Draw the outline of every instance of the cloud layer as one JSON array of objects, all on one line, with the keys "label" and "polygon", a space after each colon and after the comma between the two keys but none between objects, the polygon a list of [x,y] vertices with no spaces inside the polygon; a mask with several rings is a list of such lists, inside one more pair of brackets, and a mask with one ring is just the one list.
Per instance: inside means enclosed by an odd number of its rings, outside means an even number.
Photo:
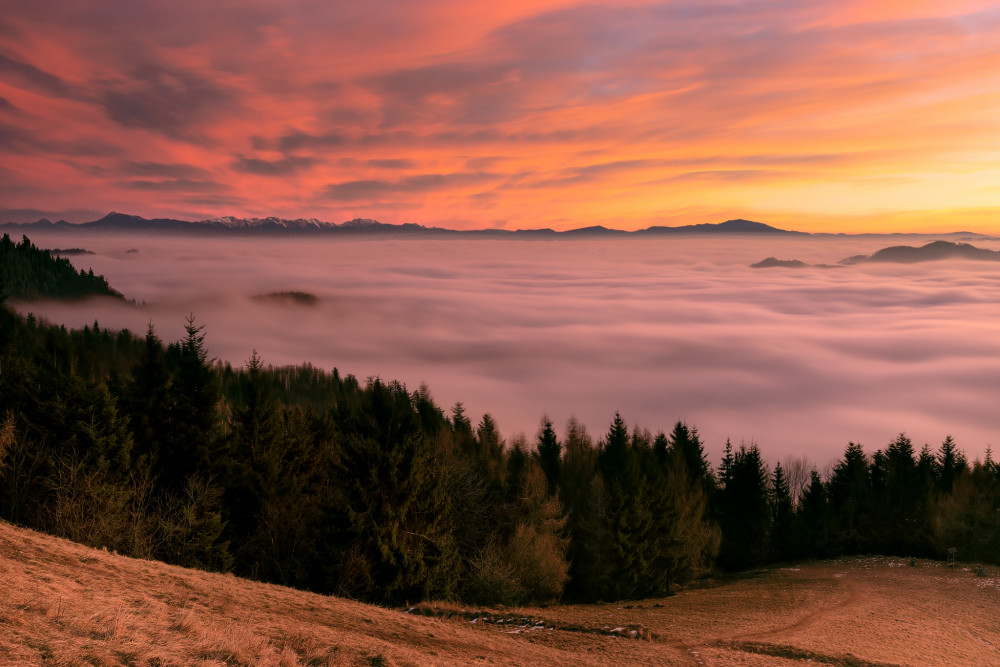
[{"label": "cloud layer", "polygon": [[[715,460],[727,438],[758,441],[771,461],[802,453],[821,466],[840,454],[849,440],[860,441],[870,450],[884,446],[901,431],[934,448],[950,433],[973,458],[997,441],[1000,364],[1000,267],[990,262],[936,262],[917,265],[865,265],[839,269],[753,270],[748,265],[763,256],[796,257],[811,263],[833,263],[846,256],[871,253],[897,240],[871,237],[737,240],[688,238],[542,241],[422,240],[237,241],[63,236],[48,234],[32,239],[45,247],[84,247],[99,253],[73,259],[82,269],[91,266],[129,297],[149,302],[142,310],[98,304],[32,304],[32,311],[75,327],[94,321],[142,332],[151,318],[164,340],[176,340],[190,311],[205,325],[210,354],[241,365],[255,348],[268,364],[310,363],[359,376],[398,379],[415,389],[425,382],[443,408],[461,400],[474,418],[489,410],[507,437],[521,431],[532,437],[543,414],[561,426],[574,414],[594,433],[603,433],[617,409],[632,424],[668,431],[679,418],[699,427]],[[307,291],[320,299],[314,307],[252,300],[253,295],[284,290]]]},{"label": "cloud layer", "polygon": [[491,9],[455,0],[392,0],[365,4],[274,0],[34,2],[11,0],[0,18],[0,144],[2,218],[25,220],[33,211],[80,220],[115,209],[152,217],[283,216],[340,221],[358,216],[457,227],[572,227],[593,224],[635,227],[753,217],[801,229],[994,228],[997,191],[1000,12],[993,3],[975,0],[903,3],[680,0],[669,2],[512,1]]}]

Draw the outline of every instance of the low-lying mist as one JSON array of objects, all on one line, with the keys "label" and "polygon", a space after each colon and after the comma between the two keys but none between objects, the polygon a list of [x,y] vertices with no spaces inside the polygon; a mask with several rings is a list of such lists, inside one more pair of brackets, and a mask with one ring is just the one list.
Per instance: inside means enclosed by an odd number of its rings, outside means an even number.
[{"label": "low-lying mist", "polygon": [[[758,442],[771,464],[789,454],[805,455],[822,468],[852,440],[873,451],[904,430],[918,447],[927,442],[934,448],[950,433],[971,458],[982,455],[1000,427],[1000,265],[982,262],[932,262],[914,265],[868,265],[829,269],[751,269],[749,265],[769,256],[822,264],[900,243],[897,237],[748,238],[744,237],[535,241],[467,239],[224,239],[36,233],[30,238],[41,247],[83,247],[97,254],[71,257],[77,268],[92,268],[141,307],[108,302],[14,304],[20,309],[75,328],[93,322],[143,333],[150,320],[165,342],[180,338],[189,312],[204,326],[210,355],[240,365],[256,350],[267,364],[306,363],[366,378],[398,379],[414,390],[425,382],[442,408],[461,400],[473,421],[490,411],[507,437],[522,431],[532,439],[544,414],[560,428],[574,415],[595,435],[605,432],[617,409],[630,424],[667,432],[678,418],[699,428],[714,465],[726,440]],[[295,291],[317,298],[290,295],[261,299],[254,296]],[[916,245],[934,236],[903,242]]]}]

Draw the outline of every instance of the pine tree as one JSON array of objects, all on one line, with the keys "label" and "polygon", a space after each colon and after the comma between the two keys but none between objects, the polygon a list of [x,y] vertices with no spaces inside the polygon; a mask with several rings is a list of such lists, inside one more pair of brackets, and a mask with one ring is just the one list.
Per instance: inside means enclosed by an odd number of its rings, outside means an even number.
[{"label": "pine tree", "polygon": [[879,514],[884,552],[927,554],[930,530],[930,488],[925,488],[919,476],[912,441],[901,433],[885,450],[885,483],[882,487],[883,495],[877,501],[882,510]]},{"label": "pine tree", "polygon": [[547,491],[550,496],[555,495],[559,487],[561,456],[562,447],[559,442],[550,420],[545,417],[537,437],[537,454],[541,468],[545,475],[547,482]]},{"label": "pine tree", "polygon": [[598,545],[603,571],[598,576],[598,592],[605,600],[640,597],[666,590],[669,574],[660,566],[667,549],[668,536],[662,529],[663,525],[675,521],[677,516],[666,516],[677,511],[666,502],[664,494],[658,492],[656,475],[658,471],[649,441],[645,434],[635,433],[631,439],[624,421],[617,412],[607,434],[598,451],[597,466],[606,496],[606,509],[600,534],[603,539]]},{"label": "pine tree", "polygon": [[364,390],[363,403],[341,418],[344,425],[343,452],[339,462],[340,483],[344,488],[347,514],[346,537],[351,545],[340,566],[339,591],[375,601],[398,603],[410,600],[453,596],[457,585],[457,556],[447,519],[450,515],[447,496],[443,492],[441,471],[435,465],[428,441],[419,428],[419,422],[409,396],[402,386],[373,379]]},{"label": "pine tree", "polygon": [[829,488],[829,501],[835,524],[835,550],[839,553],[857,554],[862,553],[868,548],[869,518],[872,513],[872,487],[869,461],[860,444],[850,442],[845,450],[844,459],[835,465]]},{"label": "pine tree", "polygon": [[942,493],[946,494],[950,493],[958,475],[967,470],[967,463],[956,445],[951,435],[948,435],[941,445],[936,458],[938,466],[939,488]]},{"label": "pine tree", "polygon": [[165,359],[163,346],[150,321],[139,361],[132,369],[132,379],[126,397],[126,408],[129,414],[135,439],[135,457],[143,459],[145,464],[155,470],[159,469],[161,452],[170,428],[168,421],[170,406],[169,391],[171,382]]},{"label": "pine tree", "polygon": [[696,428],[689,427],[684,423],[678,420],[670,436],[670,447],[684,458],[685,466],[692,481],[705,485],[706,492],[711,492],[712,486],[712,477],[709,463],[704,451],[704,447],[701,441]]},{"label": "pine tree", "polygon": [[787,560],[792,554],[794,537],[793,532],[794,511],[790,492],[783,468],[779,461],[775,466],[771,479],[770,509],[771,515],[770,541],[771,545],[771,558],[775,560]]},{"label": "pine tree", "polygon": [[661,432],[654,441],[653,458],[658,465],[652,465],[648,469],[658,469],[658,475],[652,475],[656,489],[654,497],[656,526],[655,530],[660,534],[660,552],[654,567],[667,576],[663,584],[665,591],[669,592],[672,584],[699,575],[710,568],[718,551],[720,538],[719,527],[709,520],[708,501],[710,497],[705,488],[704,479],[695,478],[689,473],[685,457],[675,449],[666,445],[666,438]]},{"label": "pine tree", "polygon": [[795,519],[795,552],[797,556],[819,558],[833,556],[831,540],[831,517],[827,491],[817,471],[813,468],[810,473],[810,481],[803,494]]},{"label": "pine tree", "polygon": [[504,467],[504,442],[494,418],[487,412],[482,418],[475,432],[475,450],[469,454],[482,482],[491,492],[496,493],[502,485],[506,474]]},{"label": "pine tree", "polygon": [[284,440],[282,417],[270,386],[262,375],[264,368],[255,349],[239,379],[240,395],[239,400],[232,410],[227,431],[225,458],[226,469],[224,476],[227,529],[226,533],[234,547],[234,556],[242,572],[255,574],[260,578],[275,580],[275,564],[267,562],[262,573],[262,563],[267,560],[268,544],[266,535],[261,529],[265,519],[265,511],[273,512],[278,505],[277,500],[283,491],[283,453],[288,449]]},{"label": "pine tree", "polygon": [[728,481],[720,492],[722,542],[719,557],[720,564],[735,569],[740,569],[764,562],[767,554],[768,531],[770,522],[767,475],[759,449],[755,443],[748,446],[742,445],[733,456],[728,471]]},{"label": "pine tree", "polygon": [[172,353],[176,366],[176,372],[169,390],[168,431],[163,435],[163,450],[160,456],[160,467],[163,481],[169,488],[177,490],[184,488],[188,477],[195,474],[208,478],[216,475],[217,447],[219,432],[219,390],[214,373],[209,363],[204,341],[203,326],[196,325],[192,314],[187,319],[185,327],[186,337],[178,344],[172,345],[168,351]]},{"label": "pine tree", "polygon": [[599,599],[603,568],[602,558],[607,508],[607,501],[601,477],[597,472],[597,452],[587,430],[572,417],[568,423],[564,440],[564,453],[560,469],[560,495],[567,514],[567,527],[571,540],[568,551],[570,566],[570,577],[566,592],[569,597],[584,600]]},{"label": "pine tree", "polygon": [[734,458],[732,444],[728,437],[724,447],[724,455],[721,461],[719,469],[719,483],[721,488],[725,488],[731,479],[732,470]]}]

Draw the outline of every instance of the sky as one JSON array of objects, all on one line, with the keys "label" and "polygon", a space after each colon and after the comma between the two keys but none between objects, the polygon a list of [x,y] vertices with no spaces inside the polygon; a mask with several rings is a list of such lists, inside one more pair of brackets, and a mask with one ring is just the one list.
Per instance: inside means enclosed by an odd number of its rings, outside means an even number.
[{"label": "sky", "polygon": [[[998,385],[1000,362],[1000,262],[940,261],[917,264],[862,264],[835,269],[754,269],[749,266],[768,256],[828,264],[892,244],[890,238],[861,236],[724,239],[698,237],[534,240],[442,239],[239,239],[87,234],[51,231],[32,235],[33,242],[48,248],[84,247],[96,254],[70,257],[80,269],[92,268],[143,308],[119,303],[34,302],[15,306],[74,328],[95,322],[144,334],[150,321],[165,342],[180,340],[189,313],[203,326],[210,356],[242,367],[256,350],[266,365],[309,363],[329,371],[401,381],[412,391],[424,384],[445,411],[459,401],[475,423],[488,411],[508,441],[520,432],[532,440],[545,414],[561,434],[573,416],[595,437],[606,434],[617,410],[631,427],[668,432],[679,419],[698,429],[715,466],[726,443],[757,443],[770,463],[803,456],[822,471],[853,440],[872,453],[905,431],[918,450],[926,443],[935,450],[949,433],[971,460],[998,449]],[[254,295],[295,290],[316,295],[316,306],[253,299]],[[976,245],[1000,249],[1000,239],[977,239]]]},{"label": "sky", "polygon": [[339,222],[358,217],[456,228],[571,228],[598,225],[629,229],[749,218],[804,232],[1000,231],[1000,4],[973,0],[682,0],[674,2],[387,0],[363,3],[322,0],[6,0],[0,18],[0,220],[93,220],[112,210],[150,217],[213,218],[218,216],[308,218]]}]

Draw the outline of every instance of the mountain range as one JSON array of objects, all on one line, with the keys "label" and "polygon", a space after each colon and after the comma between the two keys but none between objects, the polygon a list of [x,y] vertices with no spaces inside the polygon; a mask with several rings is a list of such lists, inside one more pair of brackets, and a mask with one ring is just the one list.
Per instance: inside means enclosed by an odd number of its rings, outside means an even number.
[{"label": "mountain range", "polygon": [[593,226],[563,231],[548,229],[506,230],[499,229],[457,230],[426,226],[414,223],[389,224],[370,219],[358,218],[341,223],[324,222],[316,219],[240,218],[229,216],[197,221],[189,221],[167,218],[146,219],[140,216],[113,212],[97,220],[81,223],[71,223],[61,220],[54,222],[44,219],[29,223],[8,223],[0,225],[0,229],[24,230],[51,229],[66,231],[151,231],[177,233],[192,232],[259,234],[367,234],[448,235],[511,237],[536,237],[560,236],[583,237],[633,235],[700,234],[752,234],[797,235],[805,233],[780,229],[766,224],[742,219],[736,219],[714,224],[697,224],[672,227],[655,226],[635,231],[626,231],[600,226]]}]

